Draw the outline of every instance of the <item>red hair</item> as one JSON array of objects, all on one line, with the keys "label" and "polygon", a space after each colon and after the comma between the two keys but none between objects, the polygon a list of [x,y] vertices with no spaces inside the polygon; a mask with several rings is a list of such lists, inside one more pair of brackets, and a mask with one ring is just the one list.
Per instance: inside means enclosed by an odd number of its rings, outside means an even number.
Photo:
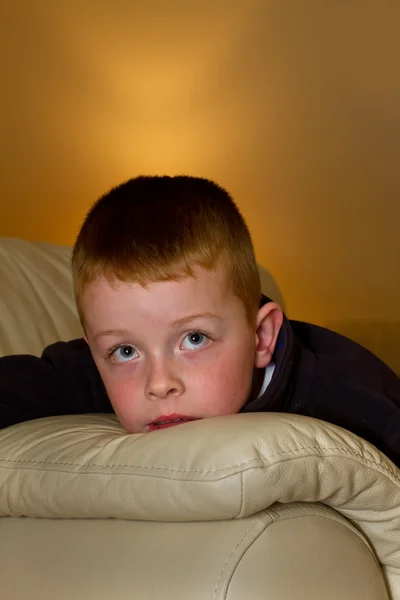
[{"label": "red hair", "polygon": [[199,266],[206,269],[226,269],[234,293],[243,302],[249,322],[253,323],[259,304],[261,292],[259,275],[250,234],[243,218],[229,194],[215,183],[206,179],[186,176],[140,176],[124,183],[113,189],[97,201],[86,216],[73,249],[72,266],[75,296],[80,317],[83,322],[79,300],[85,286],[102,276],[111,282],[116,280],[142,283],[176,280],[186,276],[193,276],[193,266]]}]

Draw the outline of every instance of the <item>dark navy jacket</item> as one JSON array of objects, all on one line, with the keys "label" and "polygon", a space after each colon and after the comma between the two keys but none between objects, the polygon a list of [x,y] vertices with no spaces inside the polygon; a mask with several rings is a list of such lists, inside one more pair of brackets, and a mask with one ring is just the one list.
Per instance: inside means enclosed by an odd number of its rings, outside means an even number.
[{"label": "dark navy jacket", "polygon": [[[241,412],[285,412],[311,416],[340,426],[368,440],[400,467],[400,379],[394,372],[370,352],[345,337],[314,325],[285,319],[281,329],[274,358],[275,370],[271,381],[265,392],[258,399],[248,402]],[[66,414],[114,412],[87,344],[83,339],[66,342],[58,342],[46,348],[41,358],[25,355],[0,357],[0,428],[31,419]]]}]

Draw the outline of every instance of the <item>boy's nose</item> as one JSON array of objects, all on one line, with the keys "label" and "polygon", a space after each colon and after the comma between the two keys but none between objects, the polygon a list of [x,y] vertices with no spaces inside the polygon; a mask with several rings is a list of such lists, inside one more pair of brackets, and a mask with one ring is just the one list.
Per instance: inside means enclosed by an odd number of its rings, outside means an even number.
[{"label": "boy's nose", "polygon": [[152,400],[159,399],[164,399],[173,395],[180,396],[183,391],[183,384],[181,379],[175,371],[171,364],[170,364],[165,361],[152,364],[149,370],[147,379],[145,392],[147,397]]}]

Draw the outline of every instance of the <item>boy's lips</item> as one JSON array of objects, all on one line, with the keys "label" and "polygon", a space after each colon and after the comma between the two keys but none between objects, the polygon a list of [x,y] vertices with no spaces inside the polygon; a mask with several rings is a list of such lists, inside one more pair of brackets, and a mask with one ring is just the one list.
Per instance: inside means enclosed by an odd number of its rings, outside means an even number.
[{"label": "boy's lips", "polygon": [[148,424],[148,431],[152,431],[169,427],[184,423],[191,421],[198,420],[198,418],[174,413],[169,415],[161,415],[155,419],[155,420]]}]

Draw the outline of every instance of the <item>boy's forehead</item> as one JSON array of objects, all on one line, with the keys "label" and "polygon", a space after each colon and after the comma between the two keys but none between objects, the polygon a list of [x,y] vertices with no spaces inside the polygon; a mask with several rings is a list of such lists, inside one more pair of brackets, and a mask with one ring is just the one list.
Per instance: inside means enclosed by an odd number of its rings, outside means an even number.
[{"label": "boy's forehead", "polygon": [[81,298],[81,308],[85,317],[106,315],[113,320],[120,318],[124,314],[129,314],[135,312],[137,317],[150,318],[155,315],[173,320],[185,316],[189,313],[197,314],[208,313],[218,315],[218,311],[223,313],[228,301],[233,299],[229,282],[226,274],[197,267],[194,271],[194,277],[188,276],[175,280],[149,282],[145,285],[133,281],[110,280],[104,277],[99,277],[84,288]]}]

